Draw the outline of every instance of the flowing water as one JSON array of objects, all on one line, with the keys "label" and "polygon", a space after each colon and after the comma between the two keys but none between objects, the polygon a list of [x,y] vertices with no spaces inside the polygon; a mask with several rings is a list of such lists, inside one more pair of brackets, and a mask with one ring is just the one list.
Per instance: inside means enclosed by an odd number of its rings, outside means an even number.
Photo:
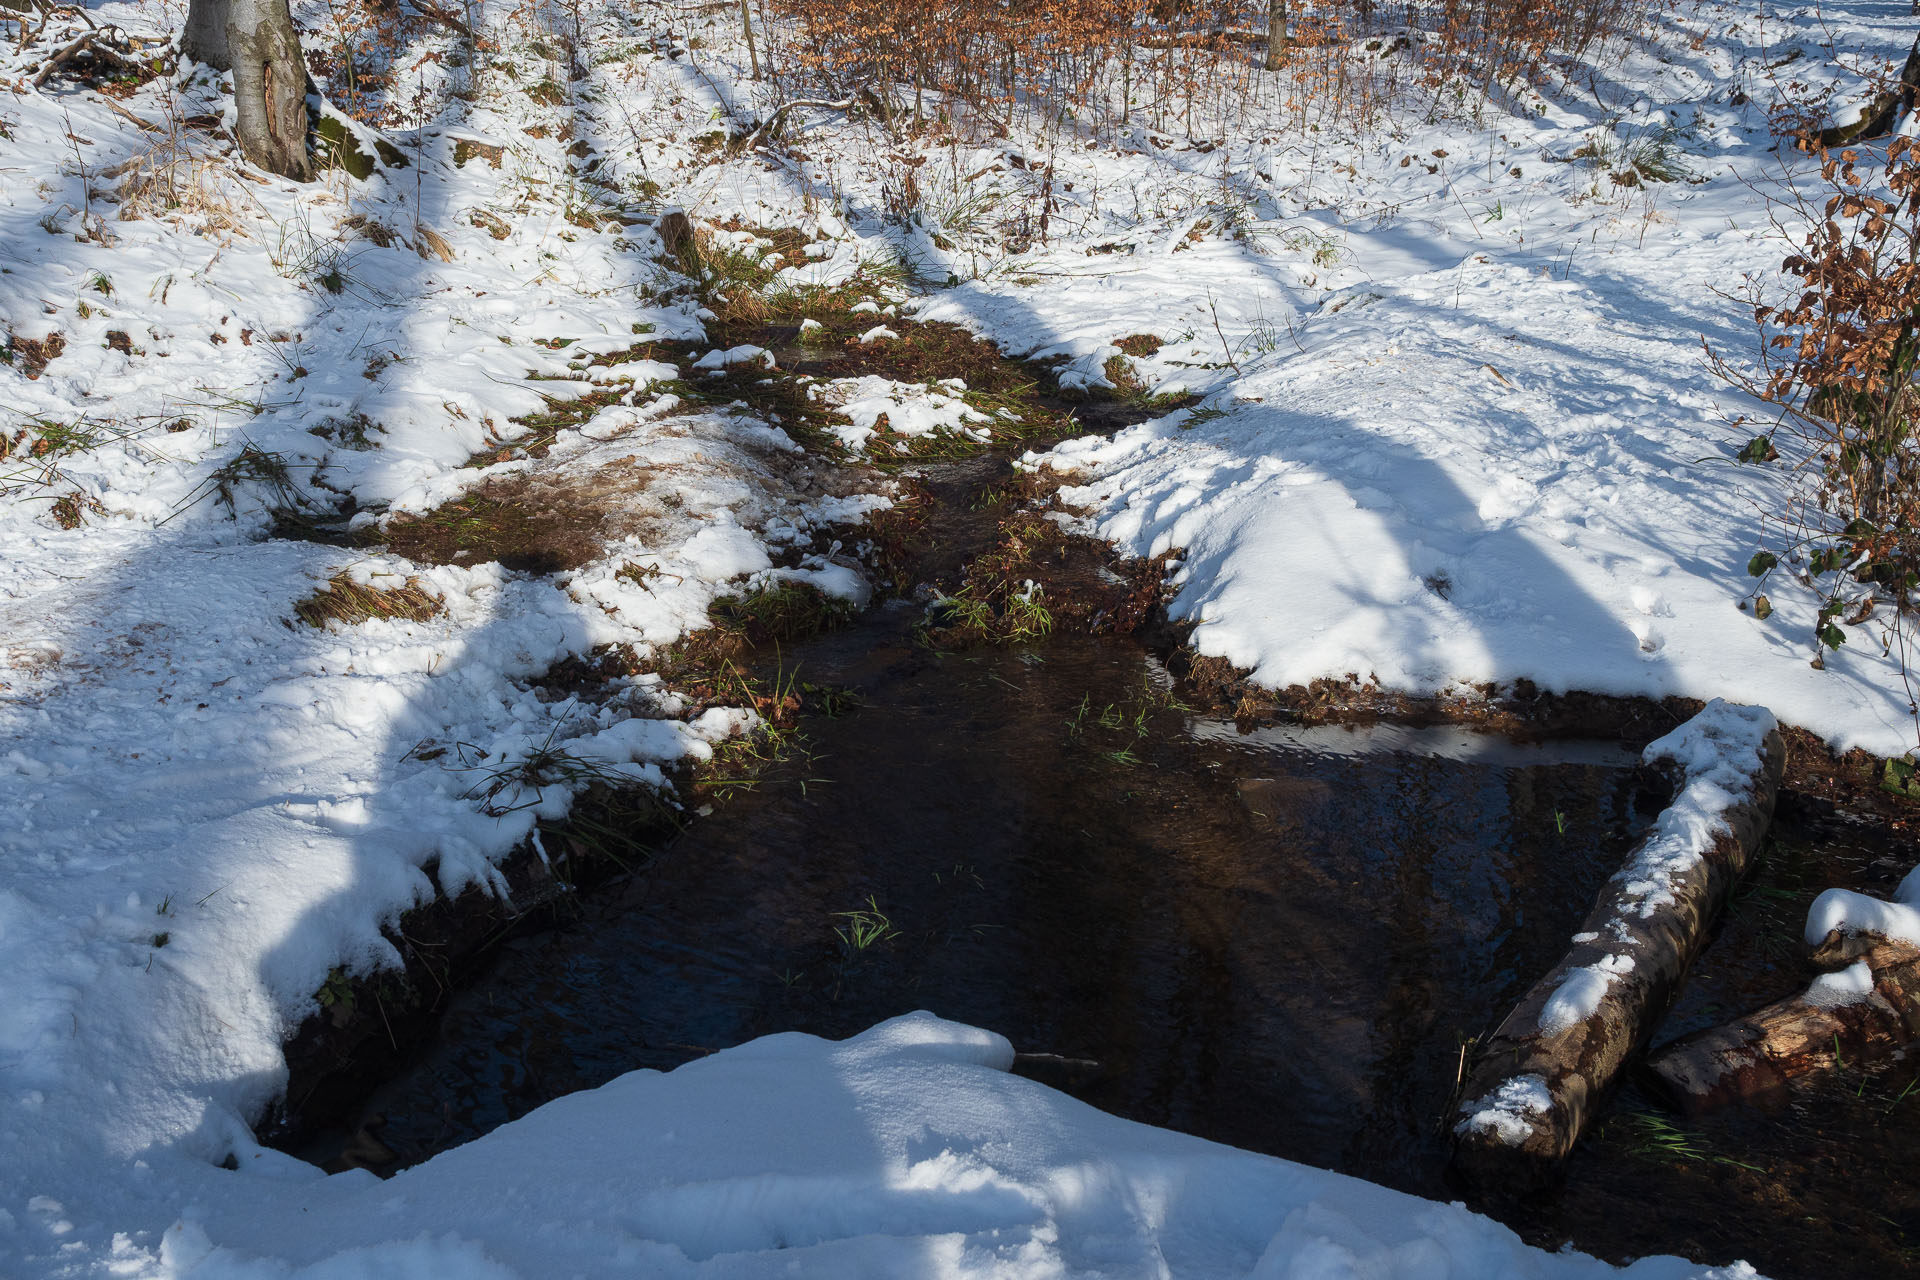
[{"label": "flowing water", "polygon": [[[472,1138],[553,1098],[643,1066],[664,1069],[763,1034],[794,1029],[837,1038],[916,1008],[1005,1033],[1022,1055],[1016,1069],[1120,1115],[1448,1199],[1446,1130],[1464,1043],[1491,1030],[1557,955],[1650,814],[1625,748],[1595,741],[1526,747],[1460,730],[1240,728],[1182,704],[1182,691],[1137,641],[1063,636],[1041,646],[937,652],[914,634],[920,608],[897,601],[779,656],[783,676],[838,692],[803,720],[804,746],[551,930],[504,944],[485,979],[454,998],[426,1049],[347,1121],[394,1168]],[[1920,1207],[1902,1167],[1920,1101],[1901,1094],[1915,1072],[1896,1064],[1855,1072],[1769,1115],[1738,1108],[1694,1127],[1663,1118],[1629,1088],[1572,1162],[1566,1188],[1539,1201],[1485,1206],[1534,1241],[1619,1257],[1674,1250],[1721,1262],[1744,1256],[1775,1276],[1831,1276],[1912,1266]],[[1807,899],[1830,882],[1878,888],[1874,846],[1809,818],[1777,841],[1684,995],[1663,1038],[1783,995],[1799,981],[1795,941]]]}]

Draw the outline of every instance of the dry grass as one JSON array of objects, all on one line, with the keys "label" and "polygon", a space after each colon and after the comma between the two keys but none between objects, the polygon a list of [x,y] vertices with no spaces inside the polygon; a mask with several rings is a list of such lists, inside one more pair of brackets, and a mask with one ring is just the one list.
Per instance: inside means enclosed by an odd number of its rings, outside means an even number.
[{"label": "dry grass", "polygon": [[345,570],[331,577],[326,587],[296,604],[294,610],[296,617],[308,625],[324,629],[330,624],[353,626],[376,618],[426,621],[440,612],[440,602],[419,585],[417,578],[409,577],[400,586],[378,587],[354,581]]},{"label": "dry grass", "polygon": [[247,206],[252,198],[229,184],[221,159],[197,151],[178,128],[159,135],[151,146],[109,171],[106,176],[118,179],[119,220],[175,221],[187,224],[198,234],[222,238],[245,237],[256,216]]},{"label": "dry grass", "polygon": [[566,472],[514,476],[484,486],[424,514],[395,516],[387,521],[379,538],[393,553],[420,564],[478,564],[495,562],[512,571],[543,575],[581,567],[602,553],[609,514],[645,482],[625,471],[617,470],[577,484]]}]

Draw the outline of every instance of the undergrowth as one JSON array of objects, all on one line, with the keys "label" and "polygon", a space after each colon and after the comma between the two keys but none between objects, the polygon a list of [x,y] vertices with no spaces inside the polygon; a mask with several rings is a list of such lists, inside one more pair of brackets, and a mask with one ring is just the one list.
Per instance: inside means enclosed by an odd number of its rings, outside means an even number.
[{"label": "undergrowth", "polygon": [[295,604],[294,615],[307,625],[324,629],[330,624],[353,626],[376,618],[426,621],[440,612],[440,601],[420,586],[417,578],[409,577],[395,586],[381,587],[356,581],[347,570],[333,574],[325,587]]},{"label": "undergrowth", "polygon": [[709,609],[709,615],[715,626],[739,633],[751,644],[802,639],[847,624],[856,613],[852,602],[830,596],[808,583],[789,580],[776,580],[742,593],[720,597]]}]

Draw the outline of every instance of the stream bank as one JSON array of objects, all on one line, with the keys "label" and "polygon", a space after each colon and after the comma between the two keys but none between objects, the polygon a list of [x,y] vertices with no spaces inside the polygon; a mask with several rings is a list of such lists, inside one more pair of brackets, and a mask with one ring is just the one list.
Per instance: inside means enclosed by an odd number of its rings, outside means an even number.
[{"label": "stream bank", "polygon": [[[1453,703],[1395,698],[1356,681],[1264,696],[1219,663],[1193,657],[1159,607],[1160,565],[1122,564],[1045,516],[1048,497],[994,451],[955,460],[914,458],[894,510],[870,528],[866,555],[892,597],[839,629],[742,627],[689,647],[737,672],[785,746],[697,784],[693,801],[719,821],[585,811],[630,840],[616,848],[553,828],[546,844],[578,856],[557,879],[597,891],[545,888],[540,912],[493,917],[398,1033],[378,992],[302,1031],[330,1044],[358,1024],[358,1047],[293,1057],[303,1121],[281,1140],[317,1162],[393,1170],[472,1138],[549,1100],[641,1066],[668,1069],[719,1048],[781,1029],[839,1037],[919,1007],[1006,1033],[1024,1055],[1015,1068],[1112,1112],[1445,1199],[1446,1119],[1465,1055],[1548,963],[1647,818],[1632,750],[1688,714],[1686,705],[1493,690]],[[1774,1276],[1825,1275],[1836,1250],[1863,1266],[1911,1262],[1906,1200],[1864,1210],[1826,1137],[1834,1110],[1889,1174],[1899,1165],[1894,1145],[1830,1087],[1802,1100],[1796,1121],[1725,1117],[1682,1131],[1629,1088],[1550,1197],[1481,1205],[1533,1240],[1617,1258],[1675,1250],[1708,1260],[1744,1254]],[[1723,965],[1715,942],[1661,1035],[1705,1024],[1787,977],[1792,960],[1768,948],[1801,899],[1833,883],[1874,887],[1902,837],[1851,821],[1844,761],[1803,767],[1782,797],[1782,827],[1722,934],[1739,940]],[[1907,1101],[1899,1063],[1848,1080],[1892,1117]],[[588,663],[548,676],[554,696],[586,696],[613,668]],[[1781,1183],[1790,1177],[1803,1222],[1781,1230]],[[514,883],[533,885],[547,864],[523,854]],[[1862,831],[1887,836],[1864,858]]]}]

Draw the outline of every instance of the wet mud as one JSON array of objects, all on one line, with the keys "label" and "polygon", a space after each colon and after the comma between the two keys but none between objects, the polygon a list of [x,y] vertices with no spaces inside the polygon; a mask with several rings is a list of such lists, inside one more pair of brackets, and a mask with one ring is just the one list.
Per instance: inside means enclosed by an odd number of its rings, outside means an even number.
[{"label": "wet mud", "polygon": [[[1387,708],[1356,727],[1248,694],[1186,653],[1150,615],[1152,574],[1108,563],[1083,540],[1040,535],[1002,457],[928,465],[911,484],[913,517],[872,549],[896,594],[844,629],[746,655],[763,686],[795,689],[800,710],[777,762],[712,793],[713,816],[650,834],[646,862],[548,907],[552,928],[503,932],[481,976],[451,996],[411,1052],[295,1148],[318,1163],[393,1171],[487,1132],[551,1099],[642,1067],[665,1069],[757,1036],[791,1029],[839,1038],[914,1008],[1001,1031],[1022,1054],[1015,1069],[1116,1114],[1449,1200],[1463,1193],[1447,1179],[1447,1127],[1466,1054],[1550,965],[1661,799],[1643,792],[1634,750],[1685,710],[1645,703],[1580,727],[1577,699],[1559,701],[1526,742]],[[1920,1186],[1904,1158],[1920,1120],[1916,1066],[1898,1061],[1854,1067],[1778,1103],[1683,1122],[1628,1086],[1571,1160],[1563,1187],[1531,1200],[1477,1202],[1537,1245],[1571,1245],[1613,1260],[1672,1251],[1715,1263],[1743,1257],[1776,1278],[1911,1272],[1920,1261]],[[1780,997],[1805,981],[1798,931],[1811,898],[1833,884],[1887,894],[1916,853],[1881,813],[1864,822],[1812,785],[1784,792],[1774,834],[1658,1036],[1660,1042]],[[1005,629],[967,632],[938,601],[975,587],[1000,610],[985,563],[1005,582],[1038,578],[1062,625],[1014,644]]]}]

